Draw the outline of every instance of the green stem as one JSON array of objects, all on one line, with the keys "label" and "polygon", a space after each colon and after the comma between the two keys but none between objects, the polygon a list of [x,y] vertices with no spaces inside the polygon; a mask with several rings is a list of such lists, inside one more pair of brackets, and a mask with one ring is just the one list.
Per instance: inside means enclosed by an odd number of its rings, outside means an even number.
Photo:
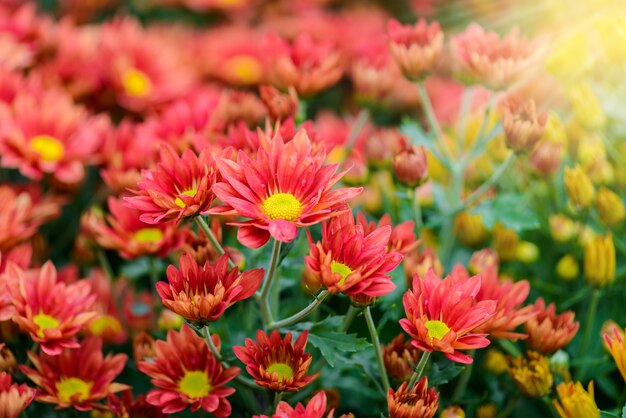
[{"label": "green stem", "polygon": [[494,185],[497,183],[500,178],[514,162],[516,158],[515,153],[511,152],[507,157],[491,176],[487,181],[486,181],[467,198],[459,208],[457,208],[455,212],[457,212],[472,205],[475,202],[486,192]]},{"label": "green stem", "polygon": [[386,395],[390,387],[389,381],[383,359],[381,346],[378,335],[377,330],[372,317],[370,308],[368,305],[364,310],[365,317],[368,328],[374,348],[376,359],[379,367],[383,388]]},{"label": "green stem", "polygon": [[[452,402],[455,403],[459,401],[464,395],[471,376],[472,371],[473,367],[473,362],[466,366],[461,375],[458,383],[454,390],[452,398]],[[467,353],[473,358],[475,354],[475,350],[471,350]]]},{"label": "green stem", "polygon": [[282,398],[283,392],[275,392],[273,407],[273,411],[276,411],[277,407],[280,402]]},{"label": "green stem", "polygon": [[273,317],[270,305],[268,301],[268,294],[272,286],[278,264],[280,254],[281,242],[274,239],[271,257],[264,281],[260,291],[256,295],[259,304],[263,321],[266,328],[273,322]]},{"label": "green stem", "polygon": [[[209,240],[213,246],[218,252],[221,256],[226,253],[224,249],[202,215],[195,216],[195,221],[202,230]],[[235,267],[234,263],[229,256],[228,259],[228,264],[231,269]]]},{"label": "green stem", "polygon": [[[580,357],[586,355],[587,351],[590,341],[591,333],[593,329],[598,306],[601,294],[601,289],[594,289],[592,295],[591,303],[590,303],[584,332],[581,340],[581,344],[578,352]],[[586,370],[586,366],[584,364],[578,372],[578,377],[584,376]]]},{"label": "green stem", "polygon": [[421,207],[417,196],[416,189],[412,188],[407,188],[410,201],[412,202],[413,212],[415,223],[415,227],[416,237],[418,237],[423,227],[423,221]]},{"label": "green stem", "polygon": [[435,135],[437,140],[442,142],[446,155],[449,161],[452,161],[452,155],[450,150],[443,136],[441,128],[438,122],[429,97],[426,89],[423,83],[419,82],[417,85],[419,96],[425,112],[429,126],[431,130]]},{"label": "green stem", "polygon": [[518,357],[521,353],[519,349],[515,343],[510,340],[506,339],[499,339],[498,342],[502,349],[506,351],[507,353],[513,357]]},{"label": "green stem", "polygon": [[541,398],[544,403],[550,412],[551,416],[557,418],[558,418],[558,415],[557,415],[553,405],[552,401],[549,396],[545,396]]},{"label": "green stem", "polygon": [[520,398],[520,396],[519,392],[516,392],[511,398],[507,404],[504,409],[501,410],[496,417],[497,418],[506,418],[514,411],[517,404]]},{"label": "green stem", "polygon": [[217,360],[220,361],[222,360],[221,354],[215,345],[211,337],[210,331],[208,325],[205,325],[202,329],[202,333],[205,341],[207,345]]},{"label": "green stem", "polygon": [[104,251],[105,250],[99,249],[97,252],[99,263],[106,276],[111,282],[114,280],[115,276],[109,261]]},{"label": "green stem", "polygon": [[415,368],[408,385],[409,390],[421,379],[424,374],[426,368],[430,357],[431,353],[430,351],[423,351],[420,360]]},{"label": "green stem", "polygon": [[352,305],[351,304],[346,314],[343,322],[339,330],[341,332],[347,332],[350,326],[357,314],[358,310]]},{"label": "green stem", "polygon": [[157,291],[157,284],[159,281],[157,258],[156,256],[152,256],[149,258],[150,262],[150,280],[152,288],[152,292],[156,295],[156,301],[159,306],[163,303]]},{"label": "green stem", "polygon": [[277,321],[272,322],[268,326],[269,329],[275,329],[289,326],[298,322],[317,309],[329,294],[328,290],[323,290],[316,296],[314,301],[297,313],[287,318]]}]

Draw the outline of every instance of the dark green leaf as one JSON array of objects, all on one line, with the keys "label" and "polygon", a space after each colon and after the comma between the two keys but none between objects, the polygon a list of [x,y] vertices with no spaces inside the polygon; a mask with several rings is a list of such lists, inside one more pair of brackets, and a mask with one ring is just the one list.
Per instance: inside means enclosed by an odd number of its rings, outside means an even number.
[{"label": "dark green leaf", "polygon": [[430,370],[428,371],[428,375],[429,385],[434,386],[445,384],[452,380],[462,372],[466,367],[446,359],[432,363]]},{"label": "dark green leaf", "polygon": [[529,208],[523,196],[511,194],[498,195],[495,199],[484,201],[470,211],[472,213],[481,215],[483,222],[487,228],[492,228],[497,222],[508,228],[512,229],[518,232],[525,230],[533,230],[540,226],[539,220]]}]

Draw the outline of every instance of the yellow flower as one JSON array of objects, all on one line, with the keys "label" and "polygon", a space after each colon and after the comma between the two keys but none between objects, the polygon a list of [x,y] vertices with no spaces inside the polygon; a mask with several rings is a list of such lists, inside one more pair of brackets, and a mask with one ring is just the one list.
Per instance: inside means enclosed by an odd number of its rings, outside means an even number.
[{"label": "yellow flower", "polygon": [[488,236],[488,232],[482,221],[482,217],[477,214],[472,214],[468,212],[461,212],[456,216],[454,228],[458,239],[462,244],[469,246],[475,246],[485,241]]},{"label": "yellow flower", "polygon": [[589,383],[588,392],[584,389],[580,382],[563,382],[557,386],[557,391],[560,402],[553,399],[553,404],[558,414],[562,418],[600,418],[600,413],[594,400],[593,382]]},{"label": "yellow flower", "polygon": [[607,188],[601,187],[597,194],[595,205],[602,222],[609,226],[614,226],[620,224],[626,217],[626,209],[624,203],[619,195]]},{"label": "yellow flower", "polygon": [[585,245],[584,252],[584,276],[588,283],[596,287],[602,287],[611,284],[615,278],[615,262],[616,264],[615,248],[611,233],[604,236],[600,235],[596,236]]},{"label": "yellow flower", "polygon": [[515,359],[512,359],[509,368],[509,373],[516,385],[523,394],[530,397],[539,398],[548,394],[553,384],[553,377],[550,371],[549,360],[545,357],[538,353],[533,351],[528,351],[526,359],[522,354]]},{"label": "yellow flower", "polygon": [[558,79],[567,82],[572,82],[581,78],[591,69],[593,61],[588,49],[587,41],[584,30],[580,30],[556,44],[551,53],[546,60],[546,69]]},{"label": "yellow flower", "polygon": [[579,268],[578,263],[575,257],[571,254],[567,254],[560,259],[557,263],[556,268],[557,275],[564,280],[568,280],[567,281],[575,279],[579,273]]},{"label": "yellow flower", "polygon": [[582,124],[586,129],[593,130],[600,129],[606,124],[606,116],[603,110],[599,99],[589,85],[584,82],[573,87],[569,92],[569,97],[576,120]]},{"label": "yellow flower", "polygon": [[595,191],[592,182],[579,165],[572,169],[568,167],[565,168],[565,175],[564,180],[567,193],[571,202],[579,209],[588,208],[593,201]]},{"label": "yellow flower", "polygon": [[560,214],[550,215],[549,221],[551,236],[556,241],[562,242],[566,242],[572,240],[578,233],[580,228],[579,224],[564,215]]},{"label": "yellow flower", "polygon": [[484,361],[484,367],[490,372],[496,375],[499,375],[506,372],[508,368],[507,360],[504,354],[498,350],[494,349],[489,349],[486,353]]},{"label": "yellow flower", "polygon": [[515,260],[517,255],[517,247],[519,239],[517,233],[513,230],[505,227],[498,223],[495,226],[493,232],[493,245],[498,255],[500,260],[506,262]]},{"label": "yellow flower", "polygon": [[516,253],[516,258],[523,263],[528,264],[532,264],[538,259],[539,255],[539,250],[538,246],[531,242],[527,241],[521,241],[517,244]]}]

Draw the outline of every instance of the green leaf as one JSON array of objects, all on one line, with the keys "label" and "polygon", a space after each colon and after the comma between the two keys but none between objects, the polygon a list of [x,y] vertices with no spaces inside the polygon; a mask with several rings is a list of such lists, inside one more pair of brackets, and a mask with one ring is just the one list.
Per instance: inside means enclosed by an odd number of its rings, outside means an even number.
[{"label": "green leaf", "polygon": [[441,361],[434,362],[428,372],[428,376],[429,386],[436,386],[440,385],[445,384],[452,380],[462,372],[466,367],[446,359]]},{"label": "green leaf", "polygon": [[539,221],[532,211],[528,208],[528,204],[525,200],[523,196],[512,194],[502,194],[491,200],[484,201],[474,208],[470,210],[470,213],[481,215],[483,222],[487,228],[492,228],[497,222],[508,228],[512,229],[519,233],[524,230],[530,230],[537,229],[540,225]]},{"label": "green leaf", "polygon": [[308,342],[320,350],[322,355],[330,366],[334,367],[337,356],[337,352],[357,352],[368,348],[372,345],[364,338],[360,338],[355,334],[350,334],[336,331],[343,321],[343,316],[331,316],[318,323],[307,322],[298,324],[292,329],[299,331],[309,330]]},{"label": "green leaf", "polygon": [[622,418],[626,418],[626,404],[625,404],[622,410]]}]

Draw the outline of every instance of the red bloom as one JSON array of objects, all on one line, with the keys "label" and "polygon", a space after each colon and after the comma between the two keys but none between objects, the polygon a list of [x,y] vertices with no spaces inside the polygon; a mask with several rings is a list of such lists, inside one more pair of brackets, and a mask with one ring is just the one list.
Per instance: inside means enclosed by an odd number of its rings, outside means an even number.
[{"label": "red bloom", "polygon": [[35,397],[36,391],[25,384],[20,385],[16,384],[12,384],[11,375],[0,371],[0,416],[6,418],[18,418],[22,412],[32,401]]},{"label": "red bloom", "polygon": [[150,224],[154,224],[173,219],[179,220],[184,217],[189,217],[204,213],[208,210],[214,196],[211,189],[216,180],[217,171],[209,148],[205,148],[198,156],[190,149],[185,150],[181,158],[171,146],[163,143],[160,154],[160,161],[155,170],[147,170],[142,172],[142,180],[138,184],[140,190],[134,192],[138,195],[124,198],[130,207],[134,207],[142,212],[139,220]]},{"label": "red bloom", "polygon": [[364,231],[368,234],[374,231],[377,227],[380,228],[388,225],[392,227],[391,233],[388,246],[388,252],[397,252],[405,256],[411,252],[419,246],[420,241],[416,239],[414,221],[406,221],[393,226],[391,222],[391,218],[389,214],[382,215],[377,226],[375,222],[367,223],[365,218],[360,212],[357,216],[358,222],[364,227]]},{"label": "red bloom", "polygon": [[325,154],[323,150],[314,151],[305,130],[300,130],[291,141],[285,144],[281,136],[277,135],[271,141],[261,137],[262,146],[258,151],[256,160],[252,160],[244,153],[240,151],[236,162],[222,158],[217,159],[217,164],[224,181],[216,184],[213,188],[216,195],[226,206],[214,208],[209,212],[241,216],[252,219],[234,224],[239,225],[238,238],[243,245],[253,248],[257,248],[265,244],[271,236],[278,241],[289,242],[295,238],[299,227],[305,227],[322,221],[330,217],[334,209],[343,204],[360,192],[361,188],[343,188],[331,190],[332,186],[339,181],[344,173],[336,174],[337,164],[323,165]]},{"label": "red bloom", "polygon": [[[333,418],[334,414],[332,410],[326,415],[327,402],[327,398],[324,391],[320,391],[310,399],[306,406],[299,402],[294,409],[288,403],[283,401],[278,404],[275,412],[270,418]],[[262,415],[256,415],[252,418],[269,418],[268,416]]]},{"label": "red bloom", "polygon": [[478,301],[477,296],[481,286],[481,276],[474,276],[469,278],[450,276],[442,280],[430,269],[423,278],[415,274],[413,280],[412,289],[406,292],[403,298],[403,303],[408,318],[400,320],[400,325],[413,339],[412,344],[422,350],[429,351],[440,351],[451,360],[466,364],[470,364],[474,360],[469,356],[461,353],[457,350],[466,350],[486,347],[490,343],[485,333],[477,333],[473,331],[492,317],[496,307],[496,301],[490,300]]},{"label": "red bloom", "polygon": [[239,274],[238,267],[228,271],[228,257],[225,253],[211,266],[208,261],[201,267],[190,255],[184,254],[180,260],[180,271],[174,265],[170,265],[167,270],[168,283],[162,281],[157,283],[157,290],[164,306],[180,315],[187,320],[202,325],[216,320],[223,314],[225,310],[236,302],[251,297],[261,284],[264,274],[263,269],[254,269]]},{"label": "red bloom", "polygon": [[389,412],[389,418],[433,418],[439,406],[439,395],[434,388],[428,388],[428,379],[424,376],[420,381],[415,383],[413,387],[409,388],[407,382],[403,382],[395,392],[391,387],[388,392],[387,397]]},{"label": "red bloom", "polygon": [[189,406],[193,412],[201,408],[218,418],[224,418],[229,416],[231,412],[231,406],[226,397],[234,393],[235,389],[223,386],[238,375],[239,369],[235,367],[230,367],[224,370],[219,362],[210,351],[203,339],[197,336],[192,329],[184,325],[179,332],[173,331],[168,332],[166,341],[156,341],[156,357],[149,361],[143,361],[138,364],[139,370],[152,378],[151,383],[159,388],[151,390],[146,397],[147,402],[161,408],[162,412],[168,414],[182,411]]},{"label": "red bloom", "polygon": [[130,388],[126,385],[113,382],[123,369],[127,359],[126,354],[109,355],[103,357],[101,339],[96,337],[87,337],[77,349],[64,349],[59,355],[53,356],[45,354],[37,355],[31,352],[27,353],[35,369],[25,366],[20,366],[22,372],[38,386],[40,390],[37,400],[43,402],[56,404],[58,408],[65,408],[72,407],[78,410],[84,411],[93,409],[96,402],[107,397],[111,393],[117,392]]},{"label": "red bloom", "polygon": [[57,280],[57,272],[52,262],[47,262],[37,271],[24,273],[19,267],[12,265],[8,267],[6,273],[7,287],[12,299],[15,311],[13,319],[23,331],[28,332],[33,340],[40,344],[43,352],[52,356],[61,354],[63,348],[75,348],[79,347],[76,336],[83,326],[96,317],[96,312],[90,312],[95,297],[90,293],[91,288],[88,282],[80,281],[67,285],[61,281]]},{"label": "red bloom", "polygon": [[314,244],[309,233],[310,253],[304,260],[319,282],[332,293],[344,293],[350,296],[370,296],[374,297],[385,295],[395,288],[388,273],[397,267],[403,258],[400,253],[387,251],[391,234],[391,226],[387,225],[365,232],[369,228],[363,215],[359,216],[356,225],[351,211],[347,211],[333,218],[322,226],[322,241]]},{"label": "red bloom", "polygon": [[532,349],[539,351],[545,354],[551,354],[566,346],[573,339],[577,332],[580,324],[574,320],[576,314],[572,311],[566,311],[560,314],[556,314],[556,307],[554,303],[549,304],[546,308],[543,298],[538,298],[532,307],[535,311],[536,315],[527,321],[525,325],[525,331],[528,335],[527,345]]},{"label": "red bloom", "polygon": [[110,410],[116,418],[167,418],[169,415],[163,413],[160,408],[152,405],[147,402],[144,395],[140,395],[133,399],[133,394],[131,390],[122,391],[120,396],[111,393],[108,398],[108,405]]},{"label": "red bloom", "polygon": [[118,251],[123,258],[131,259],[147,255],[165,256],[173,249],[178,247],[182,241],[182,235],[177,229],[176,221],[166,222],[154,225],[140,221],[141,211],[123,206],[121,200],[109,196],[108,207],[111,214],[105,217],[99,212],[92,210],[86,215],[85,226],[94,237],[98,244],[105,248]]},{"label": "red bloom", "polygon": [[259,329],[256,334],[256,342],[249,338],[245,339],[245,346],[233,347],[233,351],[240,361],[246,364],[246,369],[258,385],[263,386],[275,391],[298,391],[318,377],[320,373],[310,376],[306,375],[312,360],[311,354],[304,352],[308,336],[308,331],[303,331],[292,345],[292,335],[289,331],[282,340],[278,331],[274,330],[269,337]]}]

